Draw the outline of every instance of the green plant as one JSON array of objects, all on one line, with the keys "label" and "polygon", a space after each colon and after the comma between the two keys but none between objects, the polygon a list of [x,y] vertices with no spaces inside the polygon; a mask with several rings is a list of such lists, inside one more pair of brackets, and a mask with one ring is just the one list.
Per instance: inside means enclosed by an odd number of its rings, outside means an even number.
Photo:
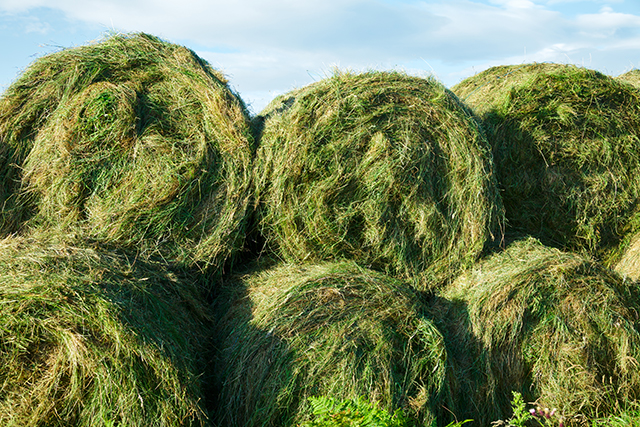
[{"label": "green plant", "polygon": [[400,409],[391,414],[362,398],[339,401],[335,399],[327,397],[310,397],[309,401],[312,413],[312,419],[301,424],[301,427],[409,427],[410,425],[408,420],[404,418]]},{"label": "green plant", "polygon": [[508,427],[525,427],[525,424],[534,417],[526,408],[526,404],[520,392],[513,391],[512,394],[513,394],[512,407],[513,413],[512,417],[508,421]]}]

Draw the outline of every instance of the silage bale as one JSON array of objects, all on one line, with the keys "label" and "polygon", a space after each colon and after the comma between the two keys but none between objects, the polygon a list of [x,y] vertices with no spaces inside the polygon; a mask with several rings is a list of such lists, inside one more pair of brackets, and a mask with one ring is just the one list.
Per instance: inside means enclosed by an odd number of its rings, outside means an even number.
[{"label": "silage bale", "polygon": [[[505,250],[481,262],[471,271],[462,275],[443,292],[441,297],[462,307],[457,318],[466,317],[466,321],[456,323],[449,330],[469,328],[456,334],[463,340],[450,343],[450,353],[458,358],[470,357],[473,362],[462,366],[471,367],[480,380],[468,391],[479,410],[474,419],[486,422],[511,417],[511,391],[521,392],[528,402],[536,401],[541,407],[554,408],[569,421],[578,415],[595,418],[618,414],[626,405],[640,397],[640,335],[637,328],[640,309],[640,296],[637,285],[626,281],[609,269],[578,255],[543,246],[537,239],[529,238],[514,243]],[[476,341],[475,350],[469,344]],[[445,322],[457,319],[451,316]]]},{"label": "silage bale", "polygon": [[475,120],[455,96],[434,79],[413,77],[397,72],[371,72],[356,74],[338,72],[333,76],[276,98],[256,119],[263,125],[254,171],[259,228],[267,243],[281,258],[289,262],[349,259],[399,277],[413,277],[431,270],[438,277],[450,275],[461,265],[474,261],[488,241],[498,237],[501,218],[501,203],[496,187],[488,145]]},{"label": "silage bale", "polygon": [[173,260],[219,265],[242,244],[253,143],[247,111],[242,102],[229,88],[224,76],[186,48],[165,42],[146,34],[112,35],[99,42],[54,53],[38,59],[6,91],[0,100],[0,174],[2,178],[0,230],[5,233],[24,232],[24,228],[58,230],[65,234],[75,234],[113,246],[135,248],[139,253],[159,252]]},{"label": "silage bale", "polygon": [[635,210],[640,192],[640,143],[638,131],[640,127],[640,93],[632,87],[598,72],[569,65],[545,64],[528,64],[491,68],[456,85],[452,90],[482,118],[492,150],[508,224],[513,232],[535,236],[546,244],[564,249],[607,257],[606,252],[615,247],[626,232],[624,227],[639,213]]},{"label": "silage bale", "polygon": [[361,268],[352,263],[342,262],[300,266],[282,265],[250,272],[227,282],[219,298],[220,325],[216,334],[220,357],[215,364],[220,388],[217,404],[219,426],[282,426],[297,425],[308,411],[308,398],[321,396],[342,401],[363,398],[392,413],[399,409],[412,420],[428,426],[442,406],[454,405],[446,388],[447,355],[441,335],[429,319],[424,317],[417,293],[408,285],[377,272]]},{"label": "silage bale", "polygon": [[204,378],[210,318],[198,290],[189,278],[175,275],[162,264],[131,260],[118,253],[79,248],[57,243],[8,238],[0,241],[0,389],[0,426],[209,426]]}]

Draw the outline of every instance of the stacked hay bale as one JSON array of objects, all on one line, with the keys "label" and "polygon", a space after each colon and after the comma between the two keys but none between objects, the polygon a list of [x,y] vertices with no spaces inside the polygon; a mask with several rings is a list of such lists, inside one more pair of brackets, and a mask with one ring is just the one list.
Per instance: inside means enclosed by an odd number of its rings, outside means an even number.
[{"label": "stacked hay bale", "polygon": [[229,88],[224,77],[189,50],[144,34],[115,35],[90,45],[65,50],[37,59],[0,99],[0,234],[11,235],[0,243],[0,384],[0,425],[148,425],[167,426],[208,425],[205,356],[211,352],[206,343],[210,330],[203,278],[217,276],[243,245],[249,202],[251,161],[255,147],[246,106]]},{"label": "stacked hay bale", "polygon": [[207,308],[200,300],[192,278],[176,276],[162,264],[132,260],[121,254],[21,238],[0,239],[0,384],[0,424],[4,426],[208,426],[203,380],[209,333]]},{"label": "stacked hay bale", "polygon": [[511,391],[521,392],[528,401],[537,401],[541,407],[556,408],[567,416],[581,415],[591,418],[616,414],[628,403],[640,398],[640,334],[637,327],[640,310],[640,294],[637,287],[603,266],[580,256],[544,246],[537,240],[530,238],[512,244],[504,251],[481,262],[472,270],[462,275],[440,295],[456,309],[442,312],[442,305],[434,305],[431,312],[442,317],[435,323],[448,324],[445,336],[453,358],[460,359],[452,363],[479,373],[483,380],[468,391],[478,410],[473,418],[485,423],[510,416]]},{"label": "stacked hay bale", "polygon": [[97,241],[110,246],[133,249],[140,253],[157,253],[181,263],[219,266],[242,245],[253,147],[248,115],[243,103],[230,90],[224,77],[189,50],[145,34],[114,35],[99,43],[65,50],[37,59],[0,99],[0,204],[3,208],[0,218],[0,230],[4,233],[25,232],[29,229],[46,229]]},{"label": "stacked hay bale", "polygon": [[219,388],[217,423],[227,426],[278,426],[297,425],[303,418],[308,406],[308,396],[327,396],[340,400],[365,398],[392,413],[398,409],[404,409],[404,414],[421,425],[430,425],[437,413],[455,404],[447,387],[447,355],[442,336],[426,316],[418,295],[411,287],[400,281],[349,262],[340,262],[300,266],[282,265],[258,269],[228,281],[219,299],[223,316],[216,336],[219,340],[220,358],[216,362]]},{"label": "stacked hay bale", "polygon": [[416,286],[423,288],[431,287],[431,280],[451,277],[457,269],[476,260],[487,242],[499,237],[502,209],[495,182],[488,145],[475,120],[459,100],[434,79],[413,77],[397,72],[369,72],[360,74],[340,73],[277,98],[255,119],[261,123],[262,132],[254,169],[257,221],[269,249],[288,262],[348,259],[399,277],[429,277]]},{"label": "stacked hay bale", "polygon": [[495,67],[461,82],[452,89],[463,101],[469,104],[482,119],[491,145],[508,224],[512,232],[536,236],[549,245],[599,255],[604,261],[628,231],[627,226],[638,219],[637,205],[640,192],[640,141],[638,131],[640,127],[640,93],[631,86],[594,71],[567,65],[545,64]]}]

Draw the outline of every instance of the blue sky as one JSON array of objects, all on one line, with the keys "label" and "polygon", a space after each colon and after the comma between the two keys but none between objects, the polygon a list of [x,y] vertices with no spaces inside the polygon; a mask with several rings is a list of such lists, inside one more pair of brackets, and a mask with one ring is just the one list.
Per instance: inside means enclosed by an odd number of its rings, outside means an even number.
[{"label": "blue sky", "polygon": [[108,31],[143,31],[191,48],[227,76],[232,86],[257,114],[275,95],[323,78],[335,67],[357,71],[371,69],[400,69],[415,75],[433,74],[448,87],[491,66],[544,61],[582,65],[614,76],[640,66],[640,0],[257,0],[0,0],[0,90],[4,89],[38,56],[64,48],[80,45],[98,39]]}]

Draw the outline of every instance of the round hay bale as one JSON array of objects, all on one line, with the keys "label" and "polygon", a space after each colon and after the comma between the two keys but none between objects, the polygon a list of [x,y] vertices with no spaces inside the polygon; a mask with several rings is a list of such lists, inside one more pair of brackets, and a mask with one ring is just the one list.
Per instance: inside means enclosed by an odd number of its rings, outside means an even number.
[{"label": "round hay bale", "polygon": [[430,271],[440,275],[450,275],[459,266],[475,260],[488,240],[498,236],[501,217],[501,203],[496,187],[488,145],[475,120],[453,95],[434,79],[413,77],[397,72],[369,72],[361,74],[337,73],[331,77],[276,98],[256,119],[262,123],[262,132],[254,169],[259,228],[267,243],[281,258],[289,262],[348,259],[399,277],[411,277]]},{"label": "round hay bale", "polygon": [[640,70],[638,69],[633,69],[629,71],[616,77],[616,79],[630,84],[636,87],[640,87]]},{"label": "round hay bale", "polygon": [[308,410],[308,397],[324,396],[341,401],[364,398],[390,413],[402,408],[406,416],[428,426],[448,396],[445,385],[447,355],[440,333],[428,319],[423,317],[418,296],[411,287],[385,275],[344,262],[301,266],[282,265],[270,269],[251,272],[228,282],[219,297],[221,318],[217,334],[220,359],[216,361],[219,389],[216,420],[219,425],[243,427],[293,425],[303,420]]},{"label": "round hay bale", "polygon": [[[470,391],[480,411],[474,419],[488,422],[511,416],[511,391],[521,392],[528,402],[537,401],[541,407],[555,408],[568,419],[578,415],[594,418],[618,414],[626,404],[640,398],[640,335],[637,328],[640,309],[640,295],[636,284],[629,283],[610,270],[581,256],[546,247],[532,237],[512,244],[503,253],[499,253],[478,264],[472,271],[464,274],[442,292],[442,298],[463,303],[467,320],[456,325],[470,330],[458,333],[462,337],[473,337],[477,344],[472,356],[475,370],[480,371],[483,382]],[[461,345],[469,352],[468,338]],[[452,349],[449,354],[459,353]]]},{"label": "round hay bale", "polygon": [[614,247],[622,237],[625,224],[638,214],[635,209],[640,191],[640,141],[638,137],[640,126],[640,93],[631,86],[594,71],[569,65],[545,64],[493,67],[454,86],[452,90],[482,118],[492,150],[508,224],[513,232],[535,236],[548,245],[574,251],[598,255]]},{"label": "round hay bale", "polygon": [[24,239],[0,240],[0,385],[0,424],[4,426],[202,426],[208,425],[203,376],[206,369],[204,356],[210,328],[207,311],[196,288],[188,278],[177,276],[159,264],[130,260],[118,254]]},{"label": "round hay bale", "polygon": [[219,265],[239,248],[244,238],[245,215],[249,198],[249,178],[254,147],[247,111],[242,102],[229,88],[224,77],[189,50],[145,34],[113,35],[100,42],[55,53],[37,59],[0,99],[0,176],[3,180],[0,202],[4,207],[0,222],[1,232],[18,232],[26,227],[60,231],[64,234],[75,234],[113,246],[134,248],[141,253],[159,253],[181,262]]}]

